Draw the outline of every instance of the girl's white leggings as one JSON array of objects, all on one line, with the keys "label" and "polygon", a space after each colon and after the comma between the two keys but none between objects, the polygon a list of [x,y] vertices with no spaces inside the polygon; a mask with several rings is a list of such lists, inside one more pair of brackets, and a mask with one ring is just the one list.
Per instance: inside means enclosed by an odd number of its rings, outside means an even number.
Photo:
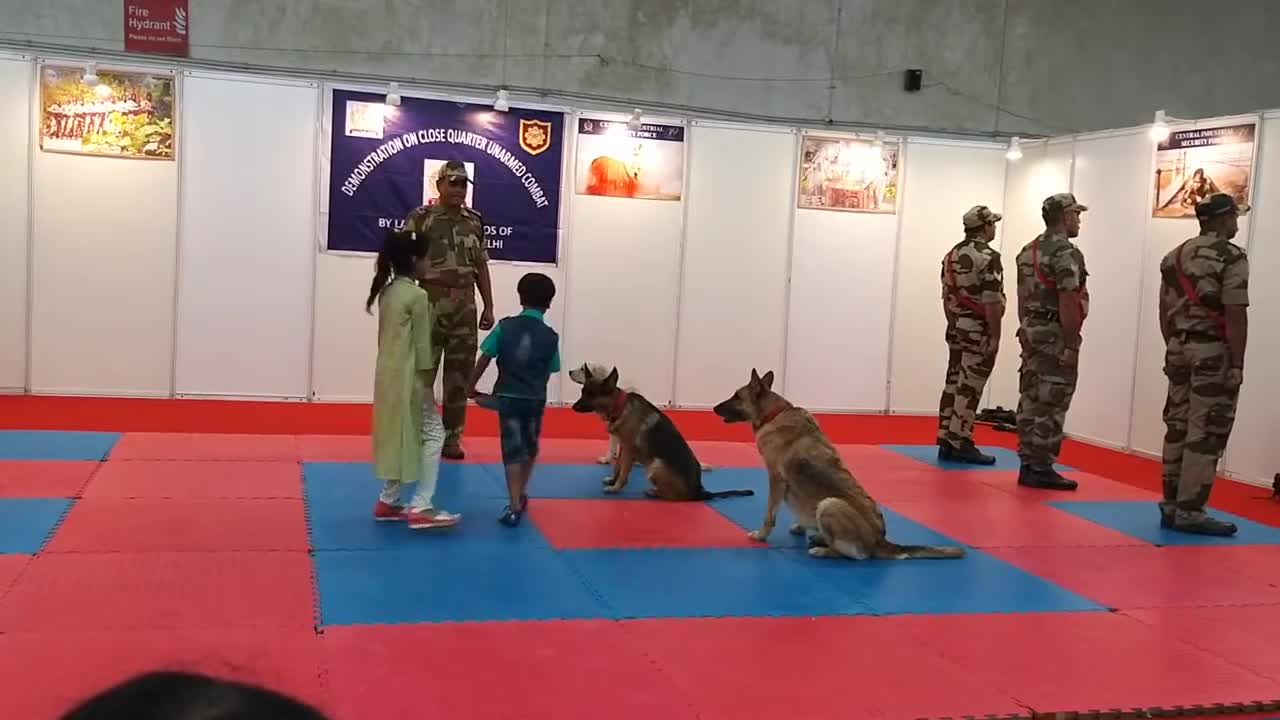
[{"label": "girl's white leggings", "polygon": [[[433,501],[438,479],[442,450],[445,438],[445,429],[433,398],[429,398],[424,404],[422,433],[423,449],[422,475],[410,504],[410,511],[424,511],[433,509]],[[389,504],[399,503],[403,484],[413,484],[394,480],[386,480],[379,499]]]}]

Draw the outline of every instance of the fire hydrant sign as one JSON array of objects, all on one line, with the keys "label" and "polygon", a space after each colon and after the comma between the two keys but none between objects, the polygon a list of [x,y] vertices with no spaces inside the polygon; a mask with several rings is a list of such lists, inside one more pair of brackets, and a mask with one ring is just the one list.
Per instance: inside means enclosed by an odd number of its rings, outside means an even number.
[{"label": "fire hydrant sign", "polygon": [[188,23],[189,17],[188,0],[124,0],[124,45],[127,52],[185,56],[189,55]]}]

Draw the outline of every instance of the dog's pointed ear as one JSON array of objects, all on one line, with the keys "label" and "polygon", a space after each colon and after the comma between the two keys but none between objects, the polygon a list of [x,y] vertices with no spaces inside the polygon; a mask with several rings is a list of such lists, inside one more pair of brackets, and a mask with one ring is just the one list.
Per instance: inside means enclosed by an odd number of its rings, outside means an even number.
[{"label": "dog's pointed ear", "polygon": [[770,369],[760,380],[764,390],[771,390],[774,379],[774,372]]},{"label": "dog's pointed ear", "polygon": [[753,388],[754,387],[760,384],[761,380],[760,376],[758,374],[757,370],[753,367],[751,371],[750,384]]},{"label": "dog's pointed ear", "polygon": [[614,367],[606,378],[605,381],[606,386],[611,387],[616,387],[619,377],[618,369]]},{"label": "dog's pointed ear", "polygon": [[583,373],[584,380],[589,381],[593,378],[588,364],[584,363],[581,368]]}]

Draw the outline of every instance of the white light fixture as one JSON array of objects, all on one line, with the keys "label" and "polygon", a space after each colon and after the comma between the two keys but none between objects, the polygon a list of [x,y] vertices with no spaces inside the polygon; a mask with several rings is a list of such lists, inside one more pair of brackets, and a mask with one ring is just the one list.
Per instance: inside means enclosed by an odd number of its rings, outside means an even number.
[{"label": "white light fixture", "polygon": [[86,69],[82,79],[82,81],[85,85],[96,86],[101,82],[96,71],[96,63],[92,62],[86,63]]},{"label": "white light fixture", "polygon": [[399,107],[402,101],[399,84],[396,82],[390,82],[388,90],[385,100],[385,104],[392,107]]},{"label": "white light fixture", "polygon": [[496,111],[501,112],[507,112],[509,109],[509,92],[505,89],[499,89],[496,94],[496,98],[493,106]]},{"label": "white light fixture", "polygon": [[1018,161],[1023,155],[1023,154],[1020,148],[1020,138],[1015,136],[1010,139],[1008,150],[1005,156],[1009,161]]},{"label": "white light fixture", "polygon": [[642,116],[642,111],[638,108],[633,110],[632,116],[628,121],[628,129],[633,132],[637,132],[643,129]]},{"label": "white light fixture", "polygon": [[1156,110],[1154,120],[1149,132],[1151,139],[1156,142],[1161,142],[1167,139],[1170,133],[1165,110]]}]

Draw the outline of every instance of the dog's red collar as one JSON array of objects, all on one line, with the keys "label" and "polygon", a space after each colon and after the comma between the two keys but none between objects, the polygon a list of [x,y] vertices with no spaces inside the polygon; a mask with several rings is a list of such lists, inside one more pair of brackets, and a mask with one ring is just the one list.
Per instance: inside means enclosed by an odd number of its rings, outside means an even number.
[{"label": "dog's red collar", "polygon": [[758,423],[758,427],[763,427],[771,422],[788,409],[789,409],[789,406],[785,404],[780,404],[761,417]]},{"label": "dog's red collar", "polygon": [[610,422],[616,422],[621,416],[626,403],[630,396],[629,392],[618,390],[614,397],[614,402],[609,414],[609,418]]}]

